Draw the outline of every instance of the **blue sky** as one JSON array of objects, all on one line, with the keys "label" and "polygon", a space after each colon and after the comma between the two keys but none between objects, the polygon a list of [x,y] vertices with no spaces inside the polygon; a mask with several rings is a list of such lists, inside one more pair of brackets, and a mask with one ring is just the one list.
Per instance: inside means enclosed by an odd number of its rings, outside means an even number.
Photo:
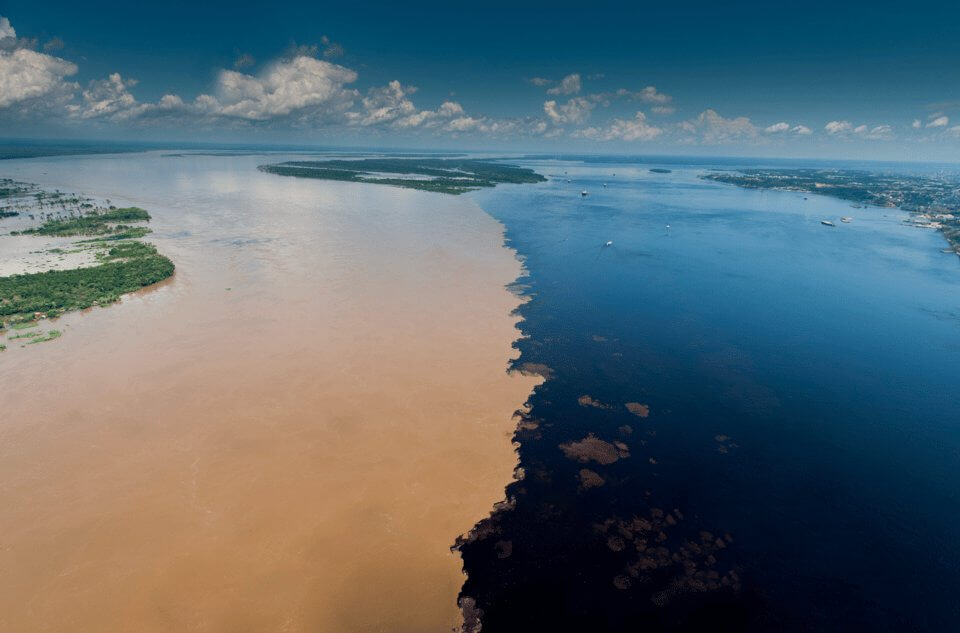
[{"label": "blue sky", "polygon": [[576,3],[272,3],[166,2],[155,8],[128,2],[47,2],[3,0],[0,13],[0,136],[153,139],[481,148],[545,151],[771,155],[956,160],[960,146],[960,2],[884,5],[873,2],[791,3]]}]

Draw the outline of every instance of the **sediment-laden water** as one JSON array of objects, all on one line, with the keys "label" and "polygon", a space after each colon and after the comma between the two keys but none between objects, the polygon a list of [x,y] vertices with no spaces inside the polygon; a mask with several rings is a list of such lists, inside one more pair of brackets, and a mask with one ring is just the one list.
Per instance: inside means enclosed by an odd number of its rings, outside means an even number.
[{"label": "sediment-laden water", "polygon": [[7,161],[0,166],[7,177],[148,209],[153,216],[151,241],[178,266],[174,278],[107,308],[60,318],[61,339],[25,348],[11,345],[0,360],[0,631],[410,631],[450,631],[457,623],[462,561],[449,547],[499,500],[515,466],[511,417],[539,379],[507,374],[518,299],[504,287],[520,274],[520,263],[503,246],[502,227],[468,199],[384,187],[282,178],[255,170],[277,156],[170,156],[147,154]]}]

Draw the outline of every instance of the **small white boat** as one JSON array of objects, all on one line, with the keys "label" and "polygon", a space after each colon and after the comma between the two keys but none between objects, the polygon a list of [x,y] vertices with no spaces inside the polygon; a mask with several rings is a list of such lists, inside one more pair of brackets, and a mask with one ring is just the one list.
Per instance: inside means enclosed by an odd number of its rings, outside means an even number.
[{"label": "small white boat", "polygon": [[821,220],[821,224],[825,226],[834,227],[835,225],[832,221],[826,220]]},{"label": "small white boat", "polygon": [[589,193],[585,190],[583,190],[580,195],[583,197],[586,197],[588,194]]},{"label": "small white boat", "polygon": [[852,217],[846,216],[840,218],[843,223],[849,223],[852,221]]},{"label": "small white boat", "polygon": [[607,241],[604,245],[605,247],[609,247],[613,245],[613,241]]}]

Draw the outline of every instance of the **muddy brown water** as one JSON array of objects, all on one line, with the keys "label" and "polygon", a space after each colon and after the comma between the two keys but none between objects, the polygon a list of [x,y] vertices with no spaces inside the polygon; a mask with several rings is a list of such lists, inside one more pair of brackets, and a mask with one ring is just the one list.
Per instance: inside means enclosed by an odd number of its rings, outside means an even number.
[{"label": "muddy brown water", "polygon": [[511,311],[519,301],[503,287],[520,274],[520,264],[503,245],[502,227],[468,199],[376,186],[291,179],[259,173],[254,166],[277,157],[171,157],[149,154],[7,162],[5,176],[142,206],[154,213],[152,241],[178,265],[175,278],[113,306],[65,316],[54,326],[65,334],[57,341],[21,348],[10,341],[0,360],[0,631],[228,631],[415,632],[448,631],[459,623],[456,597],[463,579],[460,558],[448,548],[499,500],[516,464],[511,413],[523,404],[538,378],[505,373],[517,333]]}]

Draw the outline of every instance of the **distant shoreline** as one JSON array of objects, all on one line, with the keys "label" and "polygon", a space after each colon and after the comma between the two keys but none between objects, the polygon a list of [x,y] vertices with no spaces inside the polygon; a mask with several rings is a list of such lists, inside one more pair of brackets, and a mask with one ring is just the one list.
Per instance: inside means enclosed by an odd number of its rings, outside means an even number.
[{"label": "distant shoreline", "polygon": [[784,191],[823,195],[855,203],[855,208],[866,207],[896,208],[913,215],[904,223],[913,226],[938,230],[945,238],[953,252],[960,255],[960,197],[957,193],[958,184],[941,179],[917,176],[878,174],[854,170],[789,169],[757,170],[739,170],[735,173],[715,172],[704,174],[701,178],[744,188]]}]

